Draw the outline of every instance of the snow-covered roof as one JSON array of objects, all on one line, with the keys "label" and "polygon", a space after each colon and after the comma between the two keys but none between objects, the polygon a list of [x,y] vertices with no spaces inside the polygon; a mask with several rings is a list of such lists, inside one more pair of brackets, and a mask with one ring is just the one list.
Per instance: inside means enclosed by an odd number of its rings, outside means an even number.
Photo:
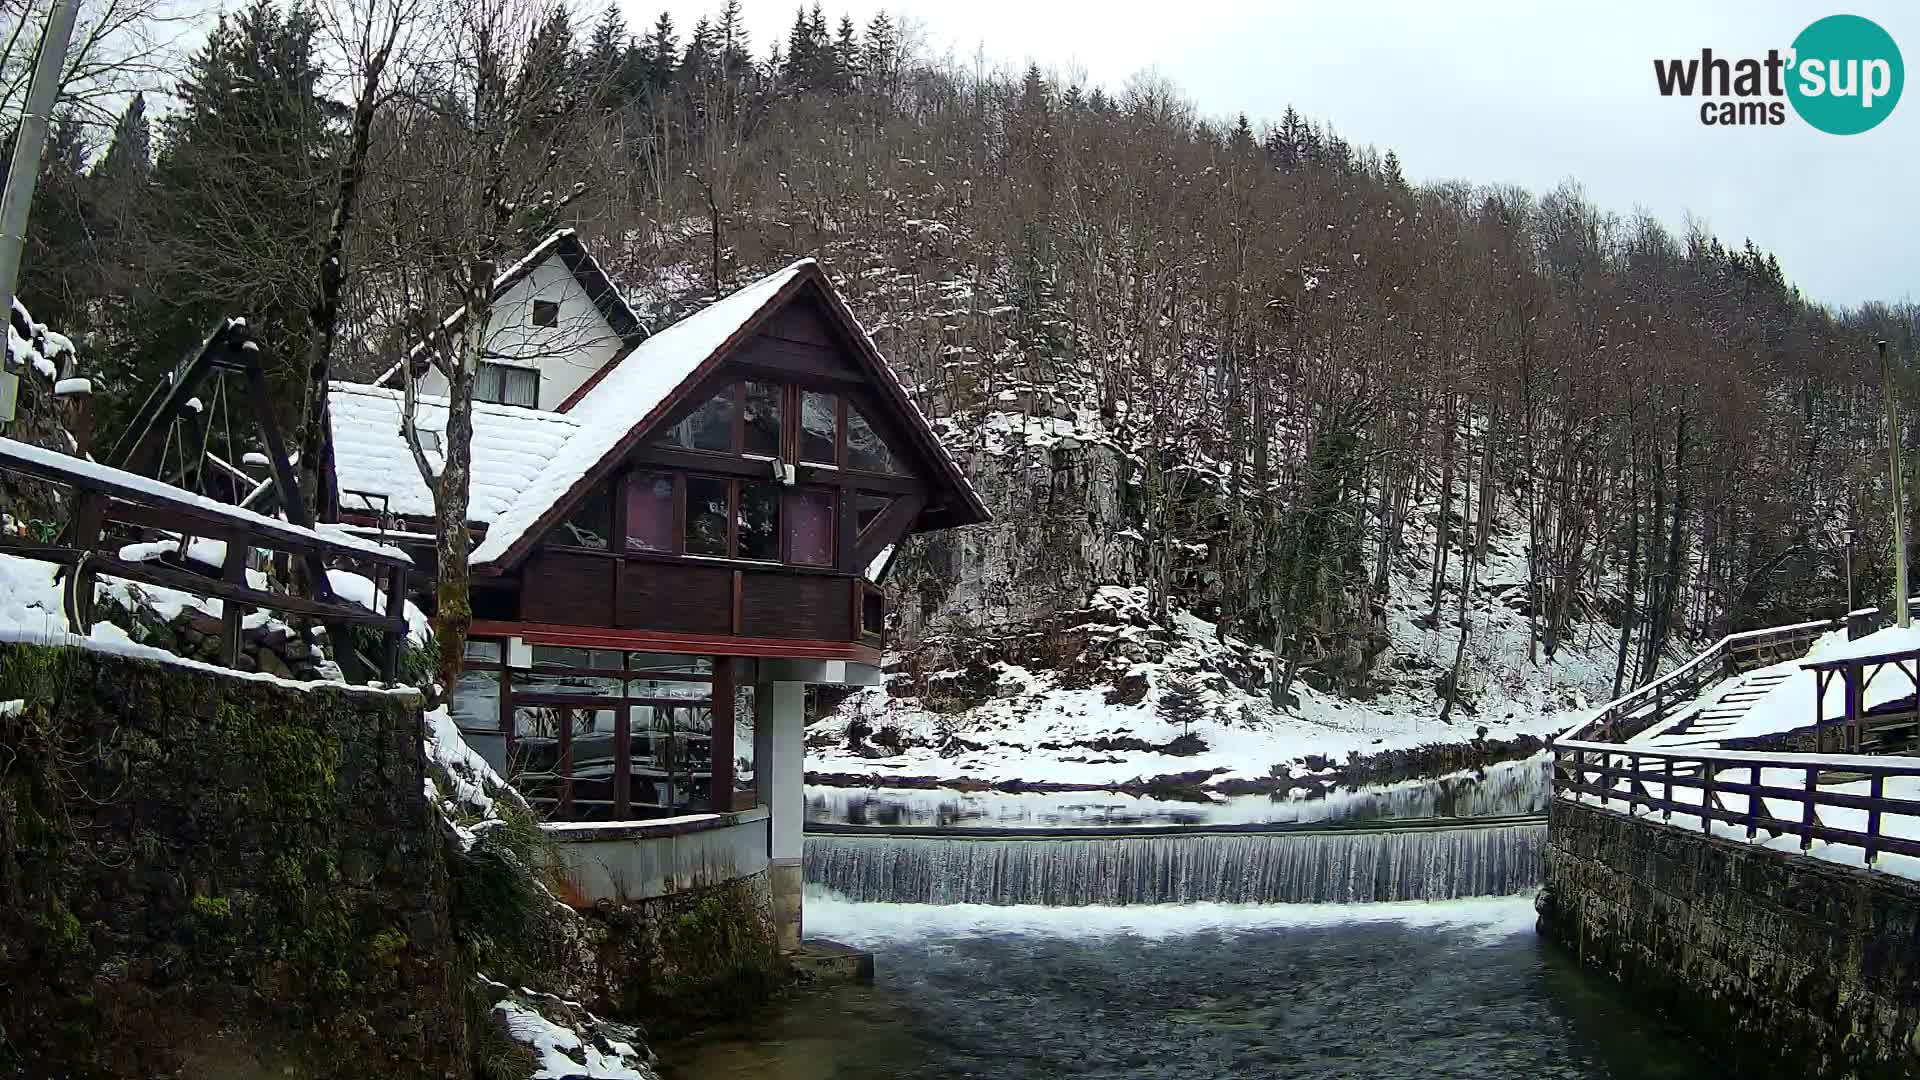
[{"label": "snow-covered roof", "polygon": [[[342,510],[432,517],[434,501],[399,430],[403,392],[362,384],[335,382],[330,385],[329,409],[334,449],[334,469]],[[489,524],[505,513],[523,491],[533,486],[577,429],[579,424],[570,416],[518,407],[475,402],[469,519]],[[447,420],[446,398],[421,395],[415,422],[423,434],[443,435]],[[429,448],[429,461],[438,468],[440,455]],[[360,492],[386,496],[386,503],[369,499]]]},{"label": "snow-covered roof", "polygon": [[[814,280],[835,316],[850,330],[877,374],[884,393],[906,416],[918,443],[962,497],[959,525],[987,519],[984,504],[866,333],[812,259],[803,259],[756,281],[635,344],[597,371],[560,413],[476,403],[470,520],[488,524],[488,532],[470,556],[475,568],[509,561],[583,484],[675,406],[677,392],[686,392],[774,306],[796,295],[806,279]],[[335,447],[335,469],[342,510],[379,510],[351,492],[373,492],[387,496],[385,508],[399,515],[430,516],[434,503],[399,432],[400,390],[335,382],[331,409]],[[422,396],[419,424],[423,431],[444,431],[446,411],[444,398]]]},{"label": "snow-covered roof", "polygon": [[1920,623],[1905,627],[1889,627],[1823,651],[1816,657],[1808,657],[1807,665],[1829,666],[1848,661],[1905,653],[1920,649]]},{"label": "snow-covered roof", "polygon": [[816,264],[807,258],[763,278],[645,339],[621,360],[609,366],[565,416],[579,424],[576,434],[527,485],[511,508],[493,522],[485,539],[472,553],[472,564],[481,565],[498,559],[657,409],[674,391],[769,305],[793,281]]}]

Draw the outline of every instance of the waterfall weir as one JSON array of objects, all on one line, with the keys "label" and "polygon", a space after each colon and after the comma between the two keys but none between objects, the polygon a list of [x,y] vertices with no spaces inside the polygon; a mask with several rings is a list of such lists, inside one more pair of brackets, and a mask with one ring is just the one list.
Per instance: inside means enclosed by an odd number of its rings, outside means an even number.
[{"label": "waterfall weir", "polygon": [[1123,905],[1209,901],[1235,903],[1381,902],[1509,895],[1536,888],[1543,880],[1544,818],[1434,820],[1326,828],[1173,827],[1144,831],[870,829],[811,825],[805,844],[805,879],[857,901],[947,904]]}]

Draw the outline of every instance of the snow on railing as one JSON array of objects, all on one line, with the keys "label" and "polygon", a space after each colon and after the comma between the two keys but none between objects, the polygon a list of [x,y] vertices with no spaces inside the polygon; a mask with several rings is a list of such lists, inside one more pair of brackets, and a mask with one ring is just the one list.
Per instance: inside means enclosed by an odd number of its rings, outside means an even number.
[{"label": "snow on railing", "polygon": [[[347,627],[366,626],[383,635],[379,676],[390,683],[396,677],[400,648],[408,636],[404,599],[411,559],[398,549],[328,528],[311,529],[206,497],[148,477],[0,437],[0,470],[27,476],[72,490],[72,509],[60,540],[50,542],[0,536],[0,553],[67,566],[65,612],[72,634],[87,637],[93,626],[93,583],[100,574],[222,600],[221,656],[229,668],[238,662],[245,610],[252,608],[309,616],[343,632],[333,636],[337,660],[353,654]],[[157,530],[172,537],[199,537],[226,542],[218,578],[185,568],[124,558],[121,544],[106,537],[109,522],[134,530]],[[311,596],[296,596],[255,587],[248,579],[248,554],[256,548],[287,552],[304,560]],[[325,565],[328,559],[359,564],[386,578],[383,609],[336,595]]]},{"label": "snow on railing", "polygon": [[1920,860],[1920,775],[1920,759],[1892,757],[1656,748],[1578,741],[1556,742],[1553,785],[1557,796],[1613,809],[1621,803],[1629,816],[1649,816],[1656,811],[1670,824],[1676,816],[1708,833],[1752,842],[1762,830],[1771,834],[1767,846],[1784,837],[1797,837],[1799,850],[1808,852],[1817,840],[1842,849],[1819,853],[1835,861],[1874,865],[1883,852]]}]

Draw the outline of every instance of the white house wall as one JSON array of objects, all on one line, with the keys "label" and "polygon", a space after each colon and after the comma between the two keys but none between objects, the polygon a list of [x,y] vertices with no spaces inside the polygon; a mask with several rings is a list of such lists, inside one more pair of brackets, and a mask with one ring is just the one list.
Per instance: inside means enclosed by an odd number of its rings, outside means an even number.
[{"label": "white house wall", "polygon": [[[621,340],[559,256],[551,256],[510,288],[493,304],[486,345],[487,361],[540,370],[541,376],[537,408],[554,410],[619,351]],[[532,324],[532,304],[535,299],[557,301],[560,305],[556,327],[537,327]],[[421,393],[445,396],[449,388],[445,376],[435,367],[420,382]]]}]

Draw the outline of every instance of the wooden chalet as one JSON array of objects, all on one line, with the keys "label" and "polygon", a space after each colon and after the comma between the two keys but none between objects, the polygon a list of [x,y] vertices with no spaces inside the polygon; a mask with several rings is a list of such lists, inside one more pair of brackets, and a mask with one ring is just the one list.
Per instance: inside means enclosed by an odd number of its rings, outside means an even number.
[{"label": "wooden chalet", "polygon": [[[803,259],[649,335],[573,235],[564,232],[501,276],[476,397],[471,515],[475,614],[466,673],[453,695],[453,714],[466,739],[556,820],[627,821],[792,801],[790,830],[798,847],[799,696],[775,685],[876,682],[886,616],[879,588],[897,546],[911,534],[987,521],[982,501],[817,263]],[[402,438],[398,367],[376,384],[334,383],[330,395],[332,512],[347,525],[407,549],[420,565],[431,565],[433,501]],[[416,416],[430,458],[446,426],[446,401],[426,394]],[[435,386],[432,349],[411,354],[422,387]],[[769,794],[769,766],[791,782],[791,794]],[[571,322],[571,334],[540,334]],[[770,726],[794,729],[775,742]],[[773,701],[793,716],[770,716]]]}]

